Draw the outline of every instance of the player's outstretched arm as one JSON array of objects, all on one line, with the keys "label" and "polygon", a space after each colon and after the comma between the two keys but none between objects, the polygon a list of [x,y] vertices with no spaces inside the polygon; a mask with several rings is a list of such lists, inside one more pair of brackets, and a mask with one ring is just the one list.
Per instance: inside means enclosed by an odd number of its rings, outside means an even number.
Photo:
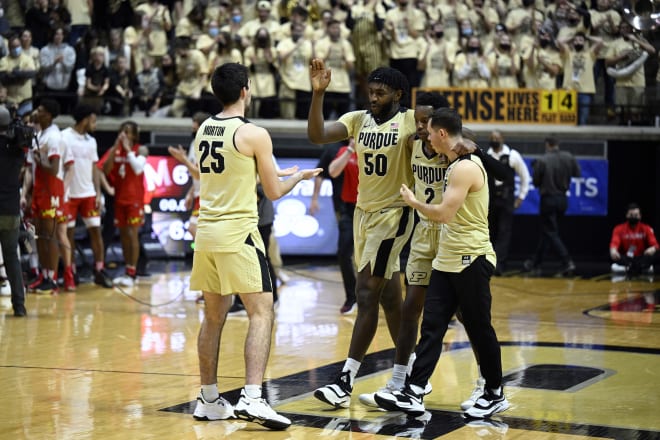
[{"label": "player's outstretched arm", "polygon": [[310,62],[310,78],[312,86],[312,98],[308,115],[308,127],[307,131],[310,142],[317,144],[324,144],[341,141],[348,137],[348,133],[344,125],[336,121],[326,124],[323,115],[323,99],[325,91],[330,82],[331,76],[331,70],[325,67],[324,60],[316,58]]}]

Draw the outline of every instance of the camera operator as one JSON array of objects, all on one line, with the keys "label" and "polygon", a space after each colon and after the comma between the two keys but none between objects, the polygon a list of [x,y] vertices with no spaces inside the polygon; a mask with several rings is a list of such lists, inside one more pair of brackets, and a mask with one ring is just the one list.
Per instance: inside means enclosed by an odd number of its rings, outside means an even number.
[{"label": "camera operator", "polygon": [[7,129],[11,121],[10,113],[4,106],[0,106],[0,243],[5,262],[7,274],[11,288],[11,299],[14,315],[18,317],[26,316],[25,301],[25,291],[17,248],[18,244],[20,221],[20,190],[21,186],[19,175],[25,160],[25,151],[16,145],[10,145],[7,135]]}]

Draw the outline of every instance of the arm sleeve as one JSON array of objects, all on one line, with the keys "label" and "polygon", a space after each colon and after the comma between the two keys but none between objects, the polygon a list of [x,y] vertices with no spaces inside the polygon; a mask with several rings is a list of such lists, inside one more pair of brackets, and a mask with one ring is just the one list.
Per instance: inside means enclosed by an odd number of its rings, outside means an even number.
[{"label": "arm sleeve", "polygon": [[511,155],[514,159],[512,165],[516,173],[520,179],[520,188],[518,196],[519,199],[524,200],[526,197],[529,190],[529,185],[531,178],[527,167],[521,155],[516,151],[512,150]]},{"label": "arm sleeve", "polygon": [[129,163],[135,174],[140,175],[144,170],[146,163],[146,159],[143,155],[136,156],[134,152],[130,151],[127,155],[127,159]]}]

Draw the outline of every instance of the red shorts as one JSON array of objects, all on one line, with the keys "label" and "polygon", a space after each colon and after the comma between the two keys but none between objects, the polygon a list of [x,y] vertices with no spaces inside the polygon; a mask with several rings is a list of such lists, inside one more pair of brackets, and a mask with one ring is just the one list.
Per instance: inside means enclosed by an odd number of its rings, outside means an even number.
[{"label": "red shorts", "polygon": [[69,226],[74,226],[78,215],[82,217],[86,226],[90,227],[93,226],[100,226],[100,212],[96,207],[96,196],[89,196],[91,197],[77,198],[70,198],[67,203],[66,210]]},{"label": "red shorts", "polygon": [[32,199],[32,214],[35,218],[42,219],[55,219],[59,223],[66,222],[66,214],[63,200],[64,198],[63,184],[47,188],[35,188]]},{"label": "red shorts", "polygon": [[117,203],[115,206],[115,218],[114,223],[116,227],[141,226],[144,222],[144,205],[141,203],[126,204],[122,203]]}]

